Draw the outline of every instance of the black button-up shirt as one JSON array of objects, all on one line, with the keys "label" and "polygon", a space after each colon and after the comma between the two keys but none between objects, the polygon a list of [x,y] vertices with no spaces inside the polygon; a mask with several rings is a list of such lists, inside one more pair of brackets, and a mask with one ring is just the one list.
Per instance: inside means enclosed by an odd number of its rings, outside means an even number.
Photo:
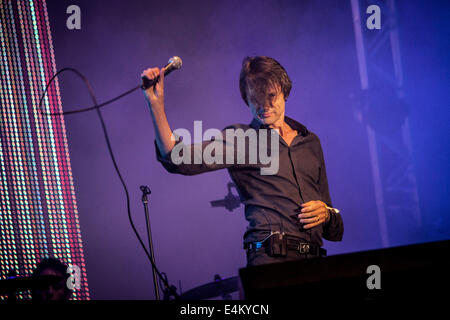
[{"label": "black button-up shirt", "polygon": [[[297,130],[298,134],[289,145],[279,136],[279,168],[277,173],[272,175],[261,175],[260,168],[269,165],[249,164],[247,147],[245,164],[236,164],[236,153],[233,164],[226,164],[225,160],[221,164],[208,164],[203,161],[194,165],[194,158],[201,159],[201,153],[211,142],[223,143],[223,154],[225,159],[225,145],[228,143],[223,140],[213,139],[209,141],[204,141],[200,144],[187,146],[183,145],[184,148],[190,148],[192,160],[190,164],[182,163],[177,165],[172,162],[171,155],[173,150],[163,157],[160,153],[155,143],[157,158],[169,172],[187,175],[192,175],[215,170],[227,168],[232,179],[236,185],[241,199],[245,206],[245,216],[249,224],[244,235],[244,243],[264,240],[273,231],[284,232],[288,235],[299,238],[316,245],[322,246],[322,237],[331,241],[341,241],[343,234],[343,223],[341,215],[337,213],[331,214],[329,223],[319,225],[310,229],[303,229],[297,216],[300,204],[313,200],[321,200],[332,208],[328,185],[322,148],[318,137],[304,126],[291,118],[285,116],[285,121],[292,129]],[[250,125],[237,124],[225,128],[222,132],[224,138],[226,129],[239,129],[246,130],[253,127],[259,137],[259,129],[268,128],[254,119]],[[269,138],[268,147],[270,155],[270,140]],[[178,139],[177,144],[182,142]]]}]

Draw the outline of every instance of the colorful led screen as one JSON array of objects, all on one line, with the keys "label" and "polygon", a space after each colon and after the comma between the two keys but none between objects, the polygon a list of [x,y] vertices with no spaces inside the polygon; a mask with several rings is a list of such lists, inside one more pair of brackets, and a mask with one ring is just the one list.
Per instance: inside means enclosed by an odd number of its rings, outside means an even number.
[{"label": "colorful led screen", "polygon": [[[1,56],[0,60],[1,78],[0,101],[1,105],[0,142],[0,274],[4,280],[10,271],[15,271],[18,277],[29,277],[33,270],[44,257],[56,257],[68,265],[78,266],[80,273],[80,287],[74,290],[73,299],[89,299],[89,295],[84,255],[64,121],[62,116],[54,117],[41,115],[38,108],[39,99],[48,81],[57,72],[45,0],[20,1],[0,0],[1,21],[0,26]],[[45,112],[56,112],[62,110],[58,81],[55,81],[42,105]],[[16,296],[25,299],[30,298],[29,291],[23,291]]]}]

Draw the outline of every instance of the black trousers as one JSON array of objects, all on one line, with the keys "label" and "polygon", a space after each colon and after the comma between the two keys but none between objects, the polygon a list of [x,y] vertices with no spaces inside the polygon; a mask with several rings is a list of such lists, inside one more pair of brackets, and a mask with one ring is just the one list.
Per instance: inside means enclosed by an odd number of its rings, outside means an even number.
[{"label": "black trousers", "polygon": [[261,264],[277,263],[296,260],[307,259],[311,258],[318,257],[318,255],[303,253],[293,250],[287,250],[287,256],[283,257],[272,257],[267,254],[265,248],[261,248],[257,250],[247,250],[247,267],[252,266],[263,265]]}]

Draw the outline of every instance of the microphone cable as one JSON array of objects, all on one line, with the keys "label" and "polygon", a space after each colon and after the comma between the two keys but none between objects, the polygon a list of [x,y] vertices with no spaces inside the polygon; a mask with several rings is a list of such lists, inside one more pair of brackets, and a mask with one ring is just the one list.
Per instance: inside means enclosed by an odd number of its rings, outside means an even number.
[{"label": "microphone cable", "polygon": [[[110,157],[112,161],[116,172],[121,182],[126,196],[127,210],[130,224],[140,244],[145,252],[147,257],[159,278],[171,292],[175,299],[178,299],[179,297],[175,290],[173,290],[174,287],[169,285],[167,278],[167,276],[163,276],[152,261],[151,256],[144,244],[135,227],[131,214],[129,193],[126,184],[118,167],[111,145],[107,130],[100,108],[105,106],[133,92],[142,87],[140,85],[121,94],[120,95],[101,104],[98,104],[90,84],[84,75],[75,68],[67,67],[59,70],[56,74],[52,76],[41,96],[38,107],[41,114],[48,116],[58,116],[78,113],[90,111],[96,109],[102,128]],[[94,105],[91,107],[78,109],[71,111],[46,113],[42,108],[42,102],[50,85],[57,76],[64,71],[71,71],[80,77],[84,82],[88,90]]]},{"label": "microphone cable", "polygon": [[[88,87],[88,90],[90,90],[91,98],[93,97],[90,86],[88,82],[84,76],[78,71],[73,68],[67,67],[59,70],[56,74],[52,76],[47,85],[40,99],[39,104],[39,109],[41,114],[51,116],[66,115],[80,113],[89,111],[100,108],[112,103],[142,87],[141,85],[140,85],[125,92],[116,97],[109,100],[100,104],[95,103],[93,106],[70,111],[56,112],[47,113],[42,110],[42,101],[50,85],[55,78],[61,73],[65,71],[71,71],[75,73],[82,78],[85,83]],[[92,99],[95,100],[95,98]]]}]

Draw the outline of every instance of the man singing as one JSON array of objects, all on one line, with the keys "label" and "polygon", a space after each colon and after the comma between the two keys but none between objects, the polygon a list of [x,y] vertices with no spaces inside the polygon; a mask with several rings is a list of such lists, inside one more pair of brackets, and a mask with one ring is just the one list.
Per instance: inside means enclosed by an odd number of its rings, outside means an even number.
[{"label": "man singing", "polygon": [[[323,243],[322,238],[332,241],[341,241],[343,236],[343,222],[339,210],[332,208],[329,191],[322,148],[318,137],[301,124],[285,115],[285,104],[292,86],[291,80],[283,67],[273,58],[262,56],[244,58],[240,75],[239,85],[242,98],[249,108],[253,118],[249,125],[238,124],[227,127],[223,132],[232,129],[241,129],[245,132],[254,132],[259,137],[267,131],[270,142],[263,143],[264,139],[253,139],[257,144],[257,150],[267,150],[271,157],[275,154],[278,161],[276,171],[264,174],[260,169],[268,164],[251,162],[250,134],[246,137],[244,151],[248,151],[242,158],[242,148],[227,140],[221,139],[202,142],[197,148],[193,145],[185,146],[181,140],[175,138],[167,120],[164,108],[164,70],[153,68],[145,70],[141,76],[151,80],[160,77],[155,85],[144,91],[149,104],[156,135],[156,147],[157,157],[168,172],[189,175],[226,168],[237,187],[241,200],[245,206],[245,216],[249,224],[244,236],[244,248],[247,254],[247,266],[324,256],[326,252],[322,247]],[[224,161],[211,162],[204,159],[180,163],[175,161],[173,151],[179,147],[192,158],[198,156],[199,151],[206,151],[213,142],[215,147],[222,145]],[[232,161],[225,161],[225,155],[231,145],[233,149]],[[216,152],[215,156],[222,156],[222,152]]]}]

